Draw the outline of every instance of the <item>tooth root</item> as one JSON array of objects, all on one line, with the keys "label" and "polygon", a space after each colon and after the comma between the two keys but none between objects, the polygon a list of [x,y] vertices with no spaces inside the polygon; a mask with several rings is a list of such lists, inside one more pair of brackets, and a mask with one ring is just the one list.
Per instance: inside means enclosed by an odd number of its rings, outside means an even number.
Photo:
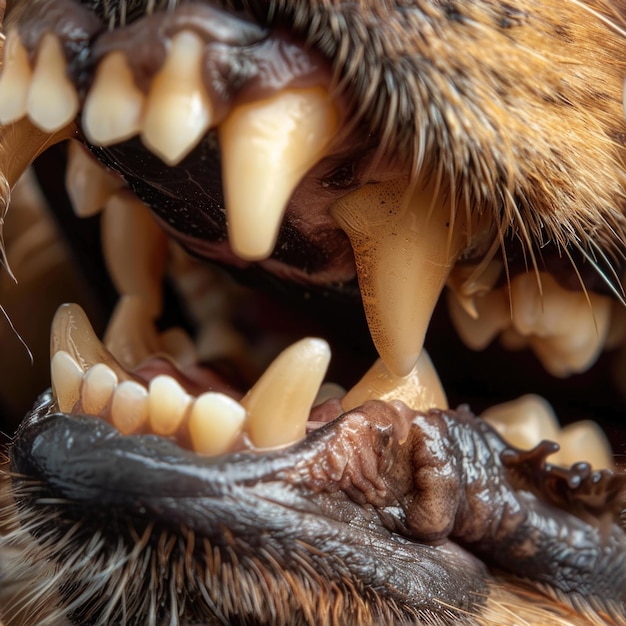
[{"label": "tooth root", "polygon": [[521,397],[516,400],[491,407],[482,414],[482,418],[493,426],[505,440],[515,447],[525,450],[531,449],[543,440],[558,441],[560,427],[552,406],[543,398],[532,393]]},{"label": "tooth root", "polygon": [[425,333],[433,310],[452,265],[461,248],[464,237],[462,219],[458,217],[451,234],[449,224],[451,217],[449,208],[439,203],[433,205],[432,194],[418,188],[406,202],[407,181],[394,180],[363,187],[343,197],[333,205],[330,212],[350,239],[355,257],[360,288],[371,335],[379,354],[391,372],[399,376],[407,375],[413,368],[421,352]]},{"label": "tooth root", "polygon": [[154,319],[160,315],[162,308],[162,283],[167,252],[167,238],[153,218],[148,207],[128,190],[121,190],[107,200],[102,225],[103,250],[112,281],[121,295],[139,296],[144,299],[147,311]]},{"label": "tooth root", "polygon": [[261,260],[271,256],[288,201],[304,175],[325,156],[325,152],[338,127],[337,113],[327,91],[320,88],[313,89],[285,91],[271,98],[236,107],[219,127],[223,174],[223,185],[228,221],[229,240],[232,248],[239,257],[249,260]]},{"label": "tooth root", "polygon": [[66,188],[76,215],[84,218],[96,215],[103,209],[107,201],[123,184],[122,180],[110,173],[89,154],[84,146],[77,141],[70,141],[68,148],[68,164],[66,174]]},{"label": "tooth root", "polygon": [[80,395],[81,397],[81,412],[90,415],[98,416],[102,414],[108,405],[114,392],[118,382],[117,376],[111,368],[102,363],[97,363],[90,368],[84,376]]},{"label": "tooth root", "polygon": [[128,65],[125,55],[121,52],[111,52],[99,64],[94,81],[85,102],[82,119],[84,131],[90,142],[99,145],[106,146],[126,140],[140,133],[141,129],[145,97],[135,84],[133,75]]},{"label": "tooth root", "polygon": [[2,70],[0,77],[0,124],[9,124],[22,118],[26,113],[28,92],[30,87],[32,76],[28,53],[22,43],[17,30],[11,30],[7,34],[4,51]]},{"label": "tooth root", "polygon": [[145,145],[161,158],[167,165],[176,165],[192,150],[210,126],[213,112],[212,107],[203,85],[202,73],[204,44],[200,37],[191,32],[180,32],[172,38],[166,61],[154,79],[147,99],[143,126],[142,139]]},{"label": "tooth root", "polygon": [[167,436],[174,434],[181,424],[189,407],[191,398],[174,378],[164,375],[160,375],[151,380],[149,388],[148,401],[150,423],[153,431],[157,434]]},{"label": "tooth root", "polygon": [[111,403],[110,414],[112,423],[121,433],[125,435],[137,433],[145,429],[148,422],[148,392],[143,386],[133,381],[124,381],[118,385],[114,393]]},{"label": "tooth root", "polygon": [[207,455],[218,455],[227,452],[235,442],[242,430],[246,417],[246,411],[240,404],[231,398],[221,393],[207,392],[198,397],[194,403],[189,416],[189,431],[193,448],[197,453]]},{"label": "tooth root", "polygon": [[382,360],[378,359],[363,377],[342,399],[341,404],[344,411],[349,411],[363,404],[369,400],[378,399],[386,401],[401,400],[409,407],[415,410],[426,411],[432,408],[447,409],[449,405],[438,375],[427,352],[423,350],[415,366],[407,377],[398,377],[389,371]]},{"label": "tooth root", "polygon": [[579,421],[563,428],[558,441],[561,447],[560,451],[555,454],[555,462],[568,467],[578,462],[584,461],[588,463],[595,469],[613,468],[613,462],[610,444],[601,428],[594,421]]},{"label": "tooth root", "polygon": [[112,369],[119,380],[129,379],[130,375],[125,371],[104,346],[96,336],[86,315],[82,308],[76,304],[65,304],[60,306],[52,322],[51,335],[51,359],[54,360],[55,354],[61,351],[67,352],[80,366],[83,371],[87,371],[91,366],[100,363],[104,363]]},{"label": "tooth root", "polygon": [[321,339],[306,338],[285,349],[271,364],[241,402],[248,413],[247,431],[253,444],[261,448],[273,447],[288,444],[296,441],[305,435],[307,421],[314,401],[324,377],[330,358],[330,349],[327,343]]},{"label": "tooth root", "polygon": [[49,33],[44,35],[41,41],[27,99],[27,111],[32,122],[44,131],[52,132],[62,128],[74,120],[77,114],[79,106],[78,94],[66,74],[66,62],[61,43],[55,35]]},{"label": "tooth root", "polygon": [[71,355],[64,351],[59,351],[53,357],[51,361],[51,380],[54,397],[56,398],[58,407],[61,412],[70,413],[78,401],[80,396],[80,388],[83,376],[83,371],[77,362]]}]

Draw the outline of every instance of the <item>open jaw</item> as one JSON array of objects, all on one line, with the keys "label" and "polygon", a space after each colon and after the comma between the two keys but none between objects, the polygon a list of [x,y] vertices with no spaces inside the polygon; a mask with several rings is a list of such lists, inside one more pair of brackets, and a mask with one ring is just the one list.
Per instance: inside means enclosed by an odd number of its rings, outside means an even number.
[{"label": "open jaw", "polygon": [[[530,347],[549,372],[561,377],[590,368],[604,348],[625,344],[626,326],[621,301],[625,232],[620,63],[624,47],[608,3],[590,2],[545,3],[543,21],[530,8],[477,2],[466,8],[449,3],[273,2],[16,0],[8,3],[0,91],[0,171],[7,193],[37,155],[67,139],[67,190],[79,217],[100,215],[104,256],[120,299],[101,343],[79,305],[61,306],[51,331],[51,391],[41,396],[12,439],[4,482],[11,493],[0,520],[0,618],[7,624],[620,624],[626,619],[625,479],[593,425],[574,425],[560,431],[544,400],[530,396],[474,416],[466,406],[452,411],[423,343],[435,305],[447,284],[451,319],[465,343],[479,350],[498,336],[508,348]],[[225,266],[245,282],[280,286],[306,301],[317,328],[329,328],[335,342],[309,337],[285,314],[229,280],[205,261]],[[157,329],[166,301],[164,278],[194,329]],[[348,348],[358,330],[361,303],[379,360]],[[540,54],[528,54],[535,41],[548,41]]]}]

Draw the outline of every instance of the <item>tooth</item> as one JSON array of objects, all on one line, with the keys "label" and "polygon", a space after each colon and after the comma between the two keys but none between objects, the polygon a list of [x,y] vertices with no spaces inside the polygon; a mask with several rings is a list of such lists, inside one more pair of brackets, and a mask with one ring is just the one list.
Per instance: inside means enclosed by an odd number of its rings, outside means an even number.
[{"label": "tooth", "polygon": [[76,141],[70,141],[68,147],[68,164],[66,174],[66,188],[76,215],[84,218],[96,215],[103,209],[107,201],[123,184],[122,180],[110,173],[89,154],[84,146]]},{"label": "tooth", "polygon": [[180,32],[172,38],[166,61],[152,83],[146,105],[142,136],[143,143],[167,164],[172,166],[178,163],[192,150],[211,124],[212,106],[204,89],[202,75],[204,44],[200,37],[191,32]]},{"label": "tooth", "polygon": [[126,140],[140,133],[141,129],[145,97],[135,84],[133,75],[128,65],[125,54],[118,51],[107,55],[99,64],[94,81],[85,102],[82,120],[85,133],[90,142],[99,145],[106,146]]},{"label": "tooth", "polygon": [[219,127],[223,174],[222,175],[230,244],[239,257],[249,260],[263,260],[272,253],[287,204],[293,192],[307,171],[322,159],[339,126],[335,107],[327,91],[320,88],[313,89],[284,91],[271,98],[236,107]]},{"label": "tooth", "polygon": [[22,43],[17,30],[12,30],[7,33],[4,52],[2,71],[0,75],[0,124],[6,124],[16,121],[26,115],[26,102],[32,76],[28,53]]},{"label": "tooth", "polygon": [[343,197],[333,205],[330,212],[350,239],[355,257],[360,288],[371,335],[379,354],[391,372],[399,376],[407,375],[413,368],[421,352],[425,333],[433,310],[449,271],[464,242],[462,209],[452,229],[448,226],[451,219],[450,208],[432,198],[432,191],[417,189],[407,199],[407,180],[393,180],[363,187]]},{"label": "tooth", "polygon": [[476,297],[484,296],[492,291],[502,272],[503,266],[501,262],[493,260],[485,265],[462,265],[458,264],[452,269],[446,284],[450,292],[456,299],[457,303],[467,316],[475,320],[480,316],[476,306]]},{"label": "tooth", "polygon": [[409,407],[415,410],[425,411],[431,408],[448,409],[447,399],[439,378],[426,350],[423,350],[415,366],[407,377],[398,377],[389,371],[382,360],[378,359],[363,377],[341,400],[341,404],[344,411],[349,411],[363,404],[369,400],[378,399],[386,401],[401,400]]},{"label": "tooth", "polygon": [[126,435],[136,433],[144,429],[148,421],[148,392],[143,386],[133,381],[124,381],[118,385],[113,395],[110,412],[112,424],[122,433]]},{"label": "tooth", "polygon": [[66,73],[66,62],[61,43],[55,35],[48,33],[41,40],[27,100],[27,112],[32,122],[43,130],[51,132],[61,129],[75,119],[79,106],[78,94]]},{"label": "tooth", "polygon": [[604,344],[609,329],[611,313],[611,302],[608,297],[590,293],[588,302],[586,293],[567,290],[560,286],[550,274],[544,273],[540,275],[543,292],[539,291],[538,280],[534,272],[516,276],[511,285],[512,321],[515,330],[520,334],[529,338],[529,344],[546,369],[555,376],[563,377],[586,370],[594,363]]},{"label": "tooth", "polygon": [[208,392],[201,395],[195,400],[189,416],[189,430],[193,448],[197,453],[207,455],[216,455],[225,453],[231,448],[242,430],[246,417],[246,411],[239,403],[224,394],[212,392]]},{"label": "tooth", "polygon": [[83,371],[77,362],[73,359],[71,355],[64,351],[60,351],[53,355],[51,362],[51,380],[53,393],[60,411],[66,413],[70,413],[78,401],[80,396],[80,387],[83,376]]},{"label": "tooth", "polygon": [[270,365],[257,382],[240,402],[248,413],[247,429],[252,442],[256,447],[267,448],[292,443],[303,437],[312,405],[322,382],[330,359],[330,349],[327,343],[321,339],[305,338],[284,350]]},{"label": "tooth", "polygon": [[346,395],[346,389],[337,383],[327,382],[322,384],[316,397],[313,403],[314,407],[318,406],[331,399],[339,399]]},{"label": "tooth", "polygon": [[152,429],[156,434],[167,436],[172,435],[180,426],[185,416],[191,402],[191,398],[174,378],[166,375],[160,375],[151,380],[149,387],[148,403],[149,411],[149,417]]},{"label": "tooth", "polygon": [[507,442],[516,447],[525,450],[531,449],[543,440],[558,441],[560,428],[555,414],[550,404],[540,396],[529,394],[510,402],[500,404],[488,409],[482,414],[482,418],[493,426]]},{"label": "tooth", "polygon": [[56,352],[65,351],[78,363],[82,371],[87,371],[93,364],[104,363],[112,369],[119,380],[126,380],[132,377],[125,371],[100,341],[95,334],[84,311],[77,304],[65,304],[60,306],[52,322],[51,335],[51,358],[54,359]]},{"label": "tooth", "polygon": [[101,415],[107,407],[118,382],[117,376],[111,368],[102,363],[97,363],[90,368],[84,375],[80,396],[81,396],[81,411],[87,414],[97,416]]},{"label": "tooth", "polygon": [[120,294],[141,297],[145,302],[145,306],[148,315],[155,320],[162,312],[162,284],[167,248],[167,237],[155,221],[148,207],[128,190],[121,190],[107,200],[102,222],[103,250],[112,281]]},{"label": "tooth", "polygon": [[558,441],[561,447],[560,451],[554,455],[555,462],[568,467],[578,462],[584,461],[588,463],[595,469],[613,468],[613,462],[610,444],[602,430],[595,422],[588,420],[576,422],[565,427],[561,431]]}]

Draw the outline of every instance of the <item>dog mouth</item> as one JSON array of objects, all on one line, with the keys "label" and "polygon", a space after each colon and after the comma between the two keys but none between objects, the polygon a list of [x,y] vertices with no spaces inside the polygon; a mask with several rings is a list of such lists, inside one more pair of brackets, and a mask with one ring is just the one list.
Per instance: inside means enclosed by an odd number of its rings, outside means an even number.
[{"label": "dog mouth", "polygon": [[[621,474],[613,471],[610,451],[594,426],[577,425],[561,432],[542,400],[529,397],[486,414],[495,431],[464,409],[450,412],[443,388],[423,344],[433,311],[447,285],[450,316],[463,341],[480,350],[498,336],[508,348],[530,347],[549,372],[560,377],[588,369],[603,350],[623,341],[624,319],[609,284],[591,278],[597,267],[580,262],[578,277],[593,290],[572,289],[557,248],[544,250],[543,265],[528,271],[524,256],[504,249],[503,230],[476,190],[456,190],[443,166],[422,162],[428,146],[412,154],[380,120],[380,101],[402,112],[391,89],[367,108],[346,67],[335,64],[327,41],[307,38],[307,25],[294,23],[294,16],[253,3],[237,9],[206,2],[86,2],[45,0],[9,6],[0,89],[0,116],[6,153],[23,153],[2,165],[9,187],[48,145],[69,139],[67,189],[78,216],[100,215],[105,258],[120,297],[102,342],[78,305],[62,305],[53,321],[51,335],[51,391],[21,426],[12,448],[14,471],[44,484],[33,503],[54,500],[55,520],[79,521],[99,538],[96,553],[104,554],[113,534],[101,520],[109,511],[128,542],[151,544],[173,535],[184,538],[174,553],[199,555],[198,566],[170,570],[165,585],[152,573],[143,598],[105,603],[77,582],[86,570],[73,569],[74,584],[61,586],[73,619],[121,619],[124,614],[231,620],[246,613],[261,623],[293,623],[259,607],[253,591],[230,600],[228,587],[252,587],[271,604],[272,581],[288,575],[298,590],[321,584],[319,554],[329,559],[325,575],[341,590],[323,587],[322,597],[344,598],[349,615],[453,620],[483,604],[493,577],[483,563],[550,588],[555,595],[596,597],[608,613],[620,614],[625,573]],[[292,285],[297,298],[321,302],[317,326],[341,326],[363,312],[378,358],[363,376],[352,368],[360,353],[328,383],[331,348],[326,339],[302,336],[286,315],[272,309],[274,334],[268,346],[249,329],[267,314],[262,300],[237,286],[205,262],[227,267],[244,280]],[[164,308],[164,277],[171,282],[194,325],[194,340],[180,329],[156,329]],[[274,603],[316,623],[310,603],[281,598]],[[591,549],[589,558],[555,560],[556,545],[572,552],[578,541]],[[151,607],[175,596],[167,586],[179,576],[179,606]],[[55,560],[68,555],[69,542],[57,551],[38,534]],[[562,450],[539,442],[560,439]],[[501,519],[502,537],[488,520]],[[135,572],[152,566],[138,559]],[[191,590],[198,576],[206,586]],[[191,609],[192,596],[204,607]]]}]

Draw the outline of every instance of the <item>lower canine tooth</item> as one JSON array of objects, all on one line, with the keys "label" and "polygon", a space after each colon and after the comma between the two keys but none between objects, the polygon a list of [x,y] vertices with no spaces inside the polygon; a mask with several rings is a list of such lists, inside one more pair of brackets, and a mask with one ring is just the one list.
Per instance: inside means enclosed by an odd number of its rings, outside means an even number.
[{"label": "lower canine tooth", "polygon": [[140,132],[145,98],[142,92],[136,87],[133,75],[122,52],[113,52],[106,56],[99,64],[94,82],[86,99],[83,112],[83,128],[88,139],[94,144],[106,146],[128,139]]},{"label": "lower canine tooth", "polygon": [[148,421],[148,391],[141,385],[132,381],[124,381],[118,385],[113,395],[110,412],[112,424],[124,435],[136,433],[144,429]]},{"label": "lower canine tooth", "polygon": [[55,35],[48,33],[41,40],[27,100],[27,111],[31,121],[45,131],[52,132],[62,128],[74,120],[78,111],[79,105],[78,95],[73,85],[66,74],[66,61],[60,41]]},{"label": "lower canine tooth", "polygon": [[156,377],[150,382],[148,399],[149,417],[152,429],[156,434],[167,436],[174,434],[181,424],[185,416],[191,401],[190,396],[185,392],[177,381],[170,376],[162,375]]},{"label": "lower canine tooth", "polygon": [[81,411],[87,414],[98,416],[103,413],[109,402],[118,382],[117,377],[112,369],[102,363],[98,363],[91,367],[84,376],[81,392]]},{"label": "lower canine tooth", "polygon": [[379,359],[357,384],[349,391],[341,401],[342,408],[347,412],[373,399],[380,399],[385,401],[400,400],[414,410],[426,411],[431,408],[448,409],[447,399],[439,378],[427,352],[423,350],[415,366],[407,377],[399,377],[389,372],[383,361]]},{"label": "lower canine tooth", "polygon": [[319,88],[304,90],[293,90],[281,92],[272,98],[236,107],[219,128],[223,170],[223,185],[228,221],[229,239],[234,252],[243,259],[260,260],[267,258],[273,251],[287,203],[306,172],[325,156],[325,151],[335,134],[338,124],[336,111],[327,91]]},{"label": "lower canine tooth", "polygon": [[0,124],[7,124],[22,118],[26,113],[26,103],[32,77],[32,73],[27,52],[21,41],[19,34],[16,30],[10,30],[7,35],[4,50],[2,70],[0,77]]},{"label": "lower canine tooth", "polygon": [[53,357],[51,361],[51,380],[53,392],[56,399],[60,411],[66,413],[70,413],[74,408],[80,397],[80,389],[83,376],[83,371],[77,362],[66,351],[59,351]]},{"label": "lower canine tooth", "polygon": [[330,360],[330,349],[327,343],[321,339],[306,338],[285,349],[271,364],[252,388],[241,401],[249,416],[246,428],[253,444],[258,447],[273,447],[287,444],[297,441],[305,435],[307,421],[314,401],[324,377]]},{"label": "lower canine tooth", "polygon": [[433,310],[448,274],[464,240],[462,219],[458,218],[456,224],[450,227],[450,208],[439,200],[433,201],[433,193],[418,188],[407,198],[408,179],[399,179],[365,186],[343,197],[333,205],[330,212],[350,239],[355,257],[360,288],[371,335],[379,354],[391,372],[399,376],[406,376],[412,370],[421,352],[425,333]]},{"label": "lower canine tooth", "polygon": [[181,32],[173,37],[164,65],[153,81],[147,101],[142,137],[146,146],[163,159],[169,165],[176,165],[191,151],[210,126],[212,113],[212,107],[203,86],[202,71],[204,44],[197,34],[190,32]]},{"label": "lower canine tooth", "polygon": [[203,394],[196,399],[190,412],[189,421],[189,430],[193,448],[198,454],[213,455],[222,454],[230,449],[242,430],[246,417],[246,411],[240,404],[231,398],[221,393],[208,392]]}]

